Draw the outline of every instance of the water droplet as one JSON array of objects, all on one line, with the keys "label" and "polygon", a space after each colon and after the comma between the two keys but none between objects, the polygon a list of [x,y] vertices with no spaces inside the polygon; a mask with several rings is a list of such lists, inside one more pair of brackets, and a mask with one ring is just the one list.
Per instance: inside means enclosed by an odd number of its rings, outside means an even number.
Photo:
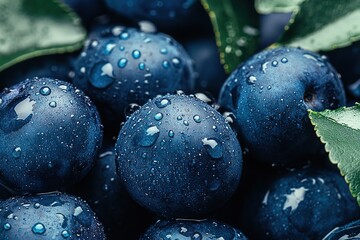
[{"label": "water droplet", "polygon": [[138,50],[134,50],[132,53],[133,58],[135,59],[139,59],[141,56],[141,52]]},{"label": "water droplet", "polygon": [[11,229],[11,225],[9,223],[5,223],[3,226],[4,229],[6,230],[10,230]]},{"label": "water droplet", "polygon": [[97,63],[92,70],[91,76],[89,82],[90,80],[91,85],[97,88],[101,88],[99,89],[105,88],[112,84],[114,81],[113,70],[113,66],[109,63],[99,62],[101,63]]},{"label": "water droplet", "polygon": [[122,58],[118,61],[118,65],[120,68],[124,68],[127,64],[128,60],[124,58]]},{"label": "water droplet", "polygon": [[179,119],[179,121],[183,119],[182,116],[179,115],[177,118],[178,121]]},{"label": "water droplet", "polygon": [[79,215],[83,212],[83,209],[79,206],[77,206],[74,210],[73,214],[75,217]]},{"label": "water droplet", "polygon": [[167,69],[168,67],[169,69],[169,62],[166,60],[165,60],[162,62],[162,66]]},{"label": "water droplet", "polygon": [[140,70],[144,70],[145,68],[145,64],[143,63],[139,63],[138,67]]},{"label": "water droplet", "polygon": [[105,47],[105,54],[108,55],[111,53],[116,46],[116,44],[112,43],[108,43]]},{"label": "water droplet", "polygon": [[179,68],[181,64],[181,60],[178,58],[174,57],[173,59],[172,57],[172,62],[175,67],[178,68]]},{"label": "water droplet", "polygon": [[161,48],[163,49],[160,49],[160,53],[166,55],[168,52],[169,51],[165,48]]},{"label": "water droplet", "polygon": [[154,117],[154,119],[158,121],[162,119],[163,118],[163,114],[161,113],[157,113]]},{"label": "water droplet", "polygon": [[62,237],[67,238],[71,237],[70,236],[70,234],[67,230],[63,230],[61,233]]},{"label": "water droplet", "polygon": [[196,123],[200,123],[201,121],[201,120],[200,116],[196,115],[194,115],[193,118]]},{"label": "water droplet", "polygon": [[125,116],[129,117],[130,115],[139,109],[140,109],[140,106],[139,105],[135,103],[132,103],[130,104],[126,107],[124,111],[125,115]]},{"label": "water droplet", "polygon": [[195,97],[200,100],[208,104],[208,105],[212,105],[216,102],[213,96],[209,93],[198,92],[194,94]]},{"label": "water droplet", "polygon": [[203,239],[201,234],[197,232],[195,232],[191,239],[192,240],[202,240]]},{"label": "water droplet", "polygon": [[36,102],[30,99],[30,97],[27,97],[27,98],[18,103],[14,108],[14,110],[17,116],[17,119],[15,120],[26,120],[29,116],[33,114],[33,106]]},{"label": "water droplet", "polygon": [[46,96],[50,95],[51,91],[51,89],[49,87],[45,86],[41,88],[39,92],[40,92],[41,95]]},{"label": "water droplet", "polygon": [[183,123],[185,126],[189,126],[189,122],[185,120],[184,119]]},{"label": "water droplet", "polygon": [[217,126],[213,125],[215,126],[212,126],[212,128],[216,133],[218,130]]},{"label": "water droplet", "polygon": [[0,106],[3,102],[3,101],[1,97],[0,100]]},{"label": "water droplet", "polygon": [[210,191],[214,191],[218,190],[221,184],[220,180],[216,180],[218,179],[214,180],[210,183]]},{"label": "water droplet", "polygon": [[35,210],[36,209],[40,208],[40,204],[39,203],[35,203],[34,206]]},{"label": "water droplet", "polygon": [[254,76],[250,76],[249,78],[248,76],[247,83],[250,84],[254,84],[256,82],[257,78]]},{"label": "water droplet", "polygon": [[266,88],[269,90],[272,88],[270,85]]},{"label": "water droplet", "polygon": [[22,151],[20,147],[15,147],[12,153],[12,156],[17,159],[18,158],[20,158],[22,153],[20,152]]},{"label": "water droplet", "polygon": [[32,232],[36,234],[42,234],[46,231],[45,226],[41,223],[36,223],[32,228]]},{"label": "water droplet", "polygon": [[212,158],[217,159],[222,158],[223,156],[223,147],[220,141],[215,138],[203,138],[202,141],[203,145],[205,148],[207,152]]},{"label": "water droplet", "polygon": [[281,59],[282,64],[283,63],[287,63],[288,61],[288,59],[284,57]]},{"label": "water droplet", "polygon": [[57,104],[55,101],[51,101],[50,103],[49,101],[49,106],[53,108],[54,108],[58,105]]},{"label": "water droplet", "polygon": [[271,64],[273,67],[277,67],[278,65],[278,61],[274,60],[274,62],[273,60]]},{"label": "water droplet", "polygon": [[172,103],[171,102],[169,99],[165,98],[160,98],[162,99],[156,99],[155,104],[158,108],[164,108]]},{"label": "water droplet", "polygon": [[168,135],[170,137],[174,137],[174,132],[171,130],[169,130]]},{"label": "water droplet", "polygon": [[120,39],[125,40],[127,40],[130,36],[131,35],[127,32],[122,32],[120,35]]},{"label": "water droplet", "polygon": [[155,126],[150,126],[147,128],[143,130],[145,131],[141,131],[134,137],[135,142],[141,146],[146,147],[152,146],[155,143],[159,136],[160,132],[160,130]]},{"label": "water droplet", "polygon": [[145,152],[142,154],[142,158],[145,159],[147,157],[147,153]]},{"label": "water droplet", "polygon": [[121,46],[119,47],[120,51],[124,51],[125,49],[125,47],[123,46]]}]

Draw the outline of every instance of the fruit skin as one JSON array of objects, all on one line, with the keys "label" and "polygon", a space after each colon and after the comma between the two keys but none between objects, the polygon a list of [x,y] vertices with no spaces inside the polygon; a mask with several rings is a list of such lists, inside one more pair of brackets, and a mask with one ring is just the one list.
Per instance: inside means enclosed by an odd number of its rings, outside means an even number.
[{"label": "fruit skin", "polygon": [[40,192],[64,189],[81,180],[90,170],[96,157],[102,141],[102,128],[97,110],[89,99],[82,92],[66,82],[45,78],[33,78],[24,81],[0,93],[1,102],[0,107],[0,136],[0,153],[2,164],[0,164],[0,182],[17,193]]},{"label": "fruit skin", "polygon": [[247,238],[238,230],[228,225],[218,221],[206,220],[159,220],[153,225],[152,225],[140,239],[141,240],[169,239],[174,239],[183,240],[192,239],[196,240],[207,239],[215,239],[238,240],[247,240]]},{"label": "fruit skin", "polygon": [[272,179],[262,179],[262,184],[259,188],[253,187],[249,194],[245,194],[245,199],[243,205],[243,210],[239,215],[242,221],[241,226],[250,239],[321,239],[328,232],[335,227],[353,220],[359,218],[360,214],[360,209],[355,199],[351,195],[348,186],[341,175],[337,172],[313,167],[309,167],[304,169],[288,171],[288,173],[276,177]]},{"label": "fruit skin", "polygon": [[111,111],[113,117],[117,118],[117,123],[125,119],[124,110],[129,104],[134,103],[141,105],[150,99],[160,94],[173,93],[176,89],[181,89],[185,91],[190,91],[194,86],[192,61],[180,44],[168,36],[160,33],[145,33],[135,29],[116,26],[96,33],[92,33],[87,45],[75,63],[75,73],[74,84],[80,88],[104,109]]},{"label": "fruit skin", "polygon": [[289,165],[301,163],[311,155],[315,155],[319,150],[323,148],[315,134],[309,119],[307,109],[321,111],[325,109],[335,109],[345,104],[345,95],[341,81],[337,73],[327,60],[312,52],[297,48],[282,47],[264,51],[255,55],[237,68],[223,85],[220,95],[220,104],[234,113],[239,127],[238,135],[244,147],[249,148],[250,152],[256,160],[268,164]]},{"label": "fruit skin", "polygon": [[224,119],[214,108],[195,98],[183,95],[167,95],[162,97],[155,98],[144,105],[127,120],[121,130],[116,145],[117,161],[117,172],[131,196],[141,205],[159,215],[169,218],[186,218],[201,217],[211,214],[228,200],[234,192],[240,179],[242,163],[241,149],[234,133]]},{"label": "fruit skin", "polygon": [[84,201],[77,197],[59,193],[50,193],[32,196],[16,197],[0,202],[0,208],[3,213],[0,218],[0,238],[4,240],[23,239],[31,240],[46,239],[62,240],[67,239],[92,240],[94,239],[101,240],[106,240],[102,225],[97,219],[94,213]]},{"label": "fruit skin", "polygon": [[116,173],[114,143],[107,143],[106,147],[103,148],[95,162],[94,166],[89,174],[83,179],[81,183],[74,187],[72,194],[79,196],[87,202],[103,224],[107,238],[110,239],[138,239],[140,234],[153,222],[153,216],[134,202],[129,196]]},{"label": "fruit skin", "polygon": [[335,228],[324,237],[323,240],[327,240],[352,239],[358,239],[360,235],[360,220],[356,220],[343,226],[339,226]]}]

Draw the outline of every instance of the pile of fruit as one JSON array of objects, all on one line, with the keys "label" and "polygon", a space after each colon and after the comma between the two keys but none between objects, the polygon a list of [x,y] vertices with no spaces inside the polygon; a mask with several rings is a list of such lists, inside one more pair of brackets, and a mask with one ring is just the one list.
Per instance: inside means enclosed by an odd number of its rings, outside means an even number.
[{"label": "pile of fruit", "polygon": [[[276,239],[360,239],[360,208],[338,168],[329,162],[329,156],[316,133],[309,117],[309,111],[317,112],[338,109],[356,101],[360,95],[356,80],[360,78],[360,52],[356,43],[339,51],[351,51],[353,68],[342,68],[341,53],[333,51],[327,56],[303,48],[290,46],[262,47],[232,70],[224,66],[224,54],[220,60],[210,19],[205,10],[210,8],[202,1],[188,0],[167,1],[155,0],[64,0],[55,4],[59,7],[73,11],[78,14],[88,33],[81,50],[70,53],[47,55],[20,61],[0,72],[0,239],[8,240],[69,239],[97,240],[108,239],[195,240]],[[276,30],[280,24],[267,24],[262,20],[260,30],[260,42],[264,45],[275,42],[277,37],[267,33],[269,26]],[[251,35],[259,35],[255,26],[245,26],[243,31]],[[275,15],[271,19],[286,18],[285,23],[280,23],[281,30],[288,21],[289,15]],[[337,69],[347,72],[344,82]],[[254,3],[246,0],[251,12]],[[17,5],[26,4],[20,0],[15,0]],[[239,46],[246,42],[243,38]]]}]

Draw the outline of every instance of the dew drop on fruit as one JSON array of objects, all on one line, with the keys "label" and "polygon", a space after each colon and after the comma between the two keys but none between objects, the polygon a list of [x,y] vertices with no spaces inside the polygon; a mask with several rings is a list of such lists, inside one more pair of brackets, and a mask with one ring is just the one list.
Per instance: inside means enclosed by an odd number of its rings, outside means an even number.
[{"label": "dew drop on fruit", "polygon": [[247,80],[247,83],[251,85],[255,83],[257,79],[255,76],[249,76]]},{"label": "dew drop on fruit", "polygon": [[193,118],[196,123],[200,123],[201,121],[201,119],[199,115],[194,115]]},{"label": "dew drop on fruit", "polygon": [[283,63],[287,63],[288,61],[288,59],[284,57],[281,59],[282,64]]},{"label": "dew drop on fruit", "polygon": [[107,55],[111,54],[111,53],[116,46],[116,44],[112,43],[108,43],[105,47],[105,55]]},{"label": "dew drop on fruit", "polygon": [[6,230],[10,230],[11,229],[11,225],[9,223],[5,223],[3,226],[4,229]]},{"label": "dew drop on fruit", "polygon": [[202,141],[203,145],[205,148],[207,152],[212,158],[217,159],[222,158],[223,156],[223,147],[220,141],[215,138],[203,138]]},{"label": "dew drop on fruit", "polygon": [[64,238],[69,238],[70,237],[70,233],[66,230],[64,230],[61,232],[61,236]]},{"label": "dew drop on fruit", "polygon": [[17,116],[17,119],[15,120],[24,120],[32,114],[33,114],[33,107],[36,102],[30,99],[30,97],[27,97],[27,98],[18,103],[14,108],[14,110]]},{"label": "dew drop on fruit", "polygon": [[151,146],[155,143],[159,136],[160,132],[160,130],[155,126],[150,126],[148,127],[142,131],[138,132],[134,139],[136,141],[134,142],[140,145],[140,146],[147,147]]},{"label": "dew drop on fruit", "polygon": [[156,99],[155,104],[158,108],[164,108],[172,103],[171,102],[170,100],[166,98],[161,98],[163,99]]},{"label": "dew drop on fruit", "polygon": [[112,84],[114,82],[113,69],[112,65],[109,63],[99,62],[101,63],[97,63],[92,70],[90,77],[90,81],[91,85],[97,88],[101,88],[99,89],[105,88]]},{"label": "dew drop on fruit", "polygon": [[35,203],[34,206],[35,210],[36,209],[40,208],[40,204],[39,203]]},{"label": "dew drop on fruit", "polygon": [[125,58],[121,58],[118,62],[119,69],[120,68],[125,68],[127,64],[128,60]]},{"label": "dew drop on fruit", "polygon": [[210,191],[214,191],[218,190],[221,184],[220,180],[216,180],[218,179],[214,180],[210,183],[210,189],[209,187]]},{"label": "dew drop on fruit", "polygon": [[163,49],[160,49],[160,53],[166,55],[168,52],[169,51],[165,48],[161,48]]},{"label": "dew drop on fruit", "polygon": [[140,109],[140,106],[139,105],[135,103],[133,103],[129,104],[125,109],[124,112],[126,117],[128,117],[132,114],[139,109]]},{"label": "dew drop on fruit", "polygon": [[215,104],[215,98],[209,93],[198,92],[194,94],[195,97],[200,100],[208,104],[209,105],[211,105]]},{"label": "dew drop on fruit", "polygon": [[3,101],[1,97],[0,100],[0,106],[3,102]]},{"label": "dew drop on fruit", "polygon": [[175,67],[178,68],[179,68],[181,64],[181,60],[178,58],[174,57],[173,59],[172,57],[172,62]]},{"label": "dew drop on fruit", "polygon": [[32,228],[32,232],[35,234],[42,234],[46,231],[45,226],[41,223],[36,223]]},{"label": "dew drop on fruit", "polygon": [[273,67],[277,67],[278,65],[278,61],[275,60],[271,62],[273,63],[271,64]]},{"label": "dew drop on fruit", "polygon": [[45,86],[41,88],[39,92],[40,92],[41,95],[46,96],[50,95],[51,91],[51,89],[49,87]]},{"label": "dew drop on fruit", "polygon": [[140,71],[141,70],[144,70],[145,68],[145,64],[143,63],[139,63],[138,67]]},{"label": "dew drop on fruit", "polygon": [[162,63],[163,68],[167,69],[168,67],[169,69],[169,62],[166,60],[165,59]]},{"label": "dew drop on fruit", "polygon": [[119,47],[120,51],[124,51],[125,49],[125,47],[123,46],[121,46]]},{"label": "dew drop on fruit", "polygon": [[12,153],[12,156],[15,158],[20,158],[22,153],[21,151],[22,151],[20,147],[15,147]]},{"label": "dew drop on fruit", "polygon": [[162,119],[163,118],[163,114],[161,113],[157,113],[154,117],[154,119],[158,121]]},{"label": "dew drop on fruit", "polygon": [[201,234],[196,232],[197,233],[193,233],[195,234],[191,237],[191,240],[202,240],[203,239]]},{"label": "dew drop on fruit", "polygon": [[180,116],[177,116],[177,120],[180,121],[183,119],[182,116],[178,115]]},{"label": "dew drop on fruit", "polygon": [[183,123],[185,126],[189,126],[189,122],[185,120],[184,119]]},{"label": "dew drop on fruit", "polygon": [[141,56],[141,52],[138,50],[134,50],[132,53],[132,57],[135,59],[139,59]]},{"label": "dew drop on fruit", "polygon": [[125,40],[129,39],[130,35],[128,32],[122,32],[120,35],[120,39]]},{"label": "dew drop on fruit", "polygon": [[57,104],[55,101],[51,101],[50,103],[49,101],[49,106],[53,108],[54,108],[58,105]]},{"label": "dew drop on fruit", "polygon": [[175,134],[174,133],[172,130],[169,130],[168,135],[170,137],[174,137]]}]

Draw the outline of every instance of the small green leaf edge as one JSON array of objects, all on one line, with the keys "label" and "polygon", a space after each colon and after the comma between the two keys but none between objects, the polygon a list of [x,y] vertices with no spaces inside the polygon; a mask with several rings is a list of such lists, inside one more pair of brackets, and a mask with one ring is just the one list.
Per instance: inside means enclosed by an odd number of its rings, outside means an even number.
[{"label": "small green leaf edge", "polygon": [[81,20],[79,16],[68,6],[64,3],[59,0],[52,0],[52,1],[65,11],[73,20],[74,24],[76,24],[79,28],[83,34],[82,41],[75,43],[70,46],[61,46],[40,50],[36,50],[32,52],[27,53],[13,59],[5,64],[1,65],[0,66],[0,72],[16,64],[29,59],[41,56],[56,54],[61,54],[73,52],[82,48],[87,35],[85,28],[81,25]]},{"label": "small green leaf edge", "polygon": [[[358,205],[360,205],[360,193],[356,194],[354,193],[352,184],[349,180],[346,174],[343,172],[342,167],[340,162],[335,159],[332,152],[330,151],[328,142],[324,140],[322,136],[320,134],[316,125],[313,121],[313,116],[317,115],[325,117],[322,113],[322,112],[317,112],[310,109],[309,108],[308,113],[311,123],[314,127],[314,132],[315,130],[316,135],[325,146],[325,151],[328,153],[330,162],[335,165],[337,166],[340,171],[340,173],[344,178],[349,187],[350,192],[353,197],[356,198]],[[337,111],[343,110],[348,108],[350,107],[348,107],[344,106],[334,110]],[[360,106],[360,103],[356,102],[354,106],[352,107],[359,106]],[[329,110],[327,109],[323,111],[324,112],[334,111],[333,110]],[[346,128],[353,129],[345,125],[341,125]],[[336,121],[330,118],[332,121],[336,123]]]}]

